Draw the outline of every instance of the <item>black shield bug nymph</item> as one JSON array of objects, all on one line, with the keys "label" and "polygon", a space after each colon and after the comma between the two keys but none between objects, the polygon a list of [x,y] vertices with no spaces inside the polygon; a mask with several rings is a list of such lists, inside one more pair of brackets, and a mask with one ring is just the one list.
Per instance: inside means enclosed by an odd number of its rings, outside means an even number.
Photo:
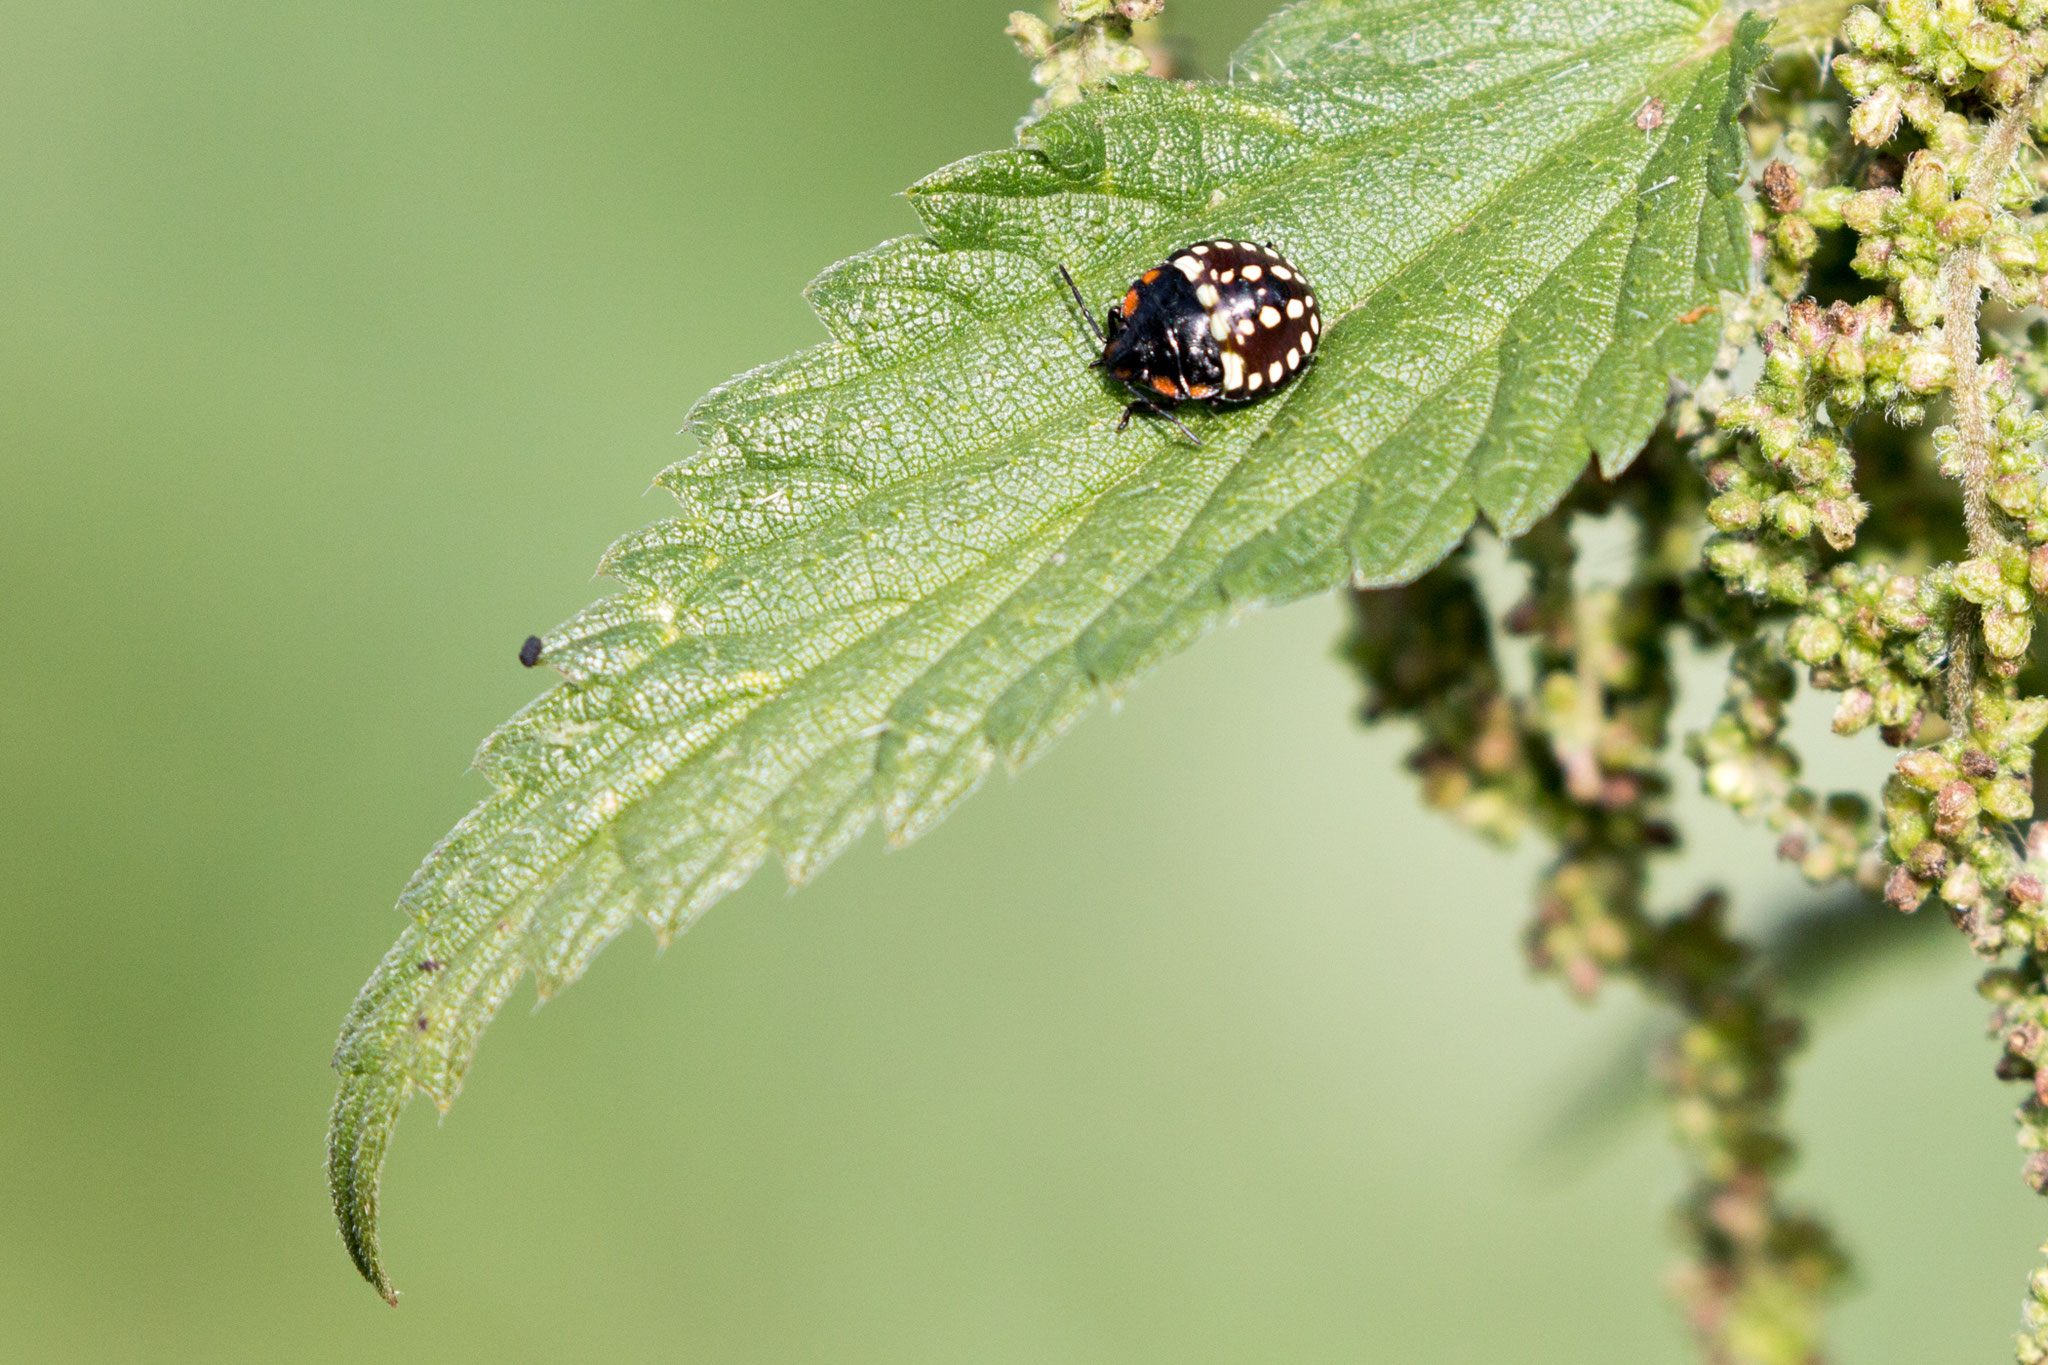
[{"label": "black shield bug nymph", "polygon": [[1215,405],[1247,403],[1285,386],[1311,360],[1323,327],[1313,289],[1299,270],[1270,245],[1219,239],[1196,243],[1171,253],[1166,261],[1140,275],[1098,326],[1068,271],[1058,269],[1104,349],[1092,364],[1124,383],[1135,395],[1116,427],[1122,432],[1134,413],[1144,412],[1168,420],[1191,441],[1200,442],[1162,403],[1199,402]]}]

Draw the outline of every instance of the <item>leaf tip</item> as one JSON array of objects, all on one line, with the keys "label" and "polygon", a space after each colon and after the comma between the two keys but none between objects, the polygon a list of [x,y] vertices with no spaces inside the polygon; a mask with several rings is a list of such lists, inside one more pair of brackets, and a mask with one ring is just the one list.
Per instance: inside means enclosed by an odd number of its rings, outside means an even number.
[{"label": "leaf tip", "polygon": [[[351,1198],[345,1203],[341,1174],[336,1173],[335,1195],[340,1235],[350,1259],[364,1279],[390,1307],[397,1308],[401,1296],[382,1263],[376,1227],[376,1174],[371,1173],[360,1198]],[[348,1177],[352,1182],[356,1173],[350,1172]]]},{"label": "leaf tip", "polygon": [[339,1234],[353,1265],[389,1306],[396,1307],[400,1296],[383,1265],[377,1232],[379,1186],[383,1162],[393,1128],[408,1092],[408,1087],[374,1071],[345,1071],[331,1117],[328,1144],[328,1178]]}]

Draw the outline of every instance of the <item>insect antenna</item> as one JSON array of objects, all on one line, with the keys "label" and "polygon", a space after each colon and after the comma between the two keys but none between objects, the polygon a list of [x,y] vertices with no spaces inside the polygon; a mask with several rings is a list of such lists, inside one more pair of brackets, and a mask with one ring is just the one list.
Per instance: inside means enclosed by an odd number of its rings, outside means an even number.
[{"label": "insect antenna", "polygon": [[[1126,429],[1132,416],[1141,412],[1164,420],[1174,427],[1190,442],[1199,447],[1202,443],[1175,414],[1152,400],[1129,383],[1124,381],[1136,399],[1125,408],[1116,428],[1119,433]],[[1081,315],[1100,342],[1107,348],[1109,341],[1101,326],[1095,321],[1071,274],[1063,264],[1056,264],[1056,268],[1064,281]],[[1098,368],[1102,366],[1103,359],[1099,356],[1090,366]]]},{"label": "insect antenna", "polygon": [[1101,327],[1095,320],[1071,275],[1063,264],[1055,266],[1067,286],[1085,322],[1101,343],[1106,347],[1109,342]]}]

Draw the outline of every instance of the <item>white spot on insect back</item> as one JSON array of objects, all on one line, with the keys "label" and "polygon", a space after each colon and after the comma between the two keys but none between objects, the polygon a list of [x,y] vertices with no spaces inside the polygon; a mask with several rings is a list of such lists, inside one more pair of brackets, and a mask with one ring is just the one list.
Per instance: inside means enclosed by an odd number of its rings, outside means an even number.
[{"label": "white spot on insect back", "polygon": [[1263,378],[1259,373],[1253,372],[1248,378],[1247,390],[1255,392],[1262,386]]},{"label": "white spot on insect back", "polygon": [[1244,387],[1245,381],[1244,366],[1242,356],[1234,350],[1225,349],[1220,352],[1225,388],[1233,390]]},{"label": "white spot on insect back", "polygon": [[1196,291],[1197,299],[1205,309],[1214,309],[1218,303],[1220,296],[1215,285],[1206,282],[1199,285]]},{"label": "white spot on insect back", "polygon": [[1319,313],[1310,316],[1310,326],[1313,332],[1319,335],[1321,328],[1321,322]]},{"label": "white spot on insect back", "polygon": [[1251,337],[1256,329],[1253,321],[1249,318],[1240,318],[1236,324],[1236,331],[1239,336],[1245,338]]},{"label": "white spot on insect back", "polygon": [[1271,269],[1271,273],[1277,278],[1283,280],[1290,280],[1294,278],[1293,274],[1285,265],[1274,265]]},{"label": "white spot on insect back", "polygon": [[1291,347],[1287,354],[1287,364],[1290,371],[1298,368],[1301,358],[1300,349]]},{"label": "white spot on insect back", "polygon": [[1298,319],[1302,317],[1305,311],[1303,303],[1300,299],[1291,299],[1287,301],[1286,310],[1287,316],[1292,319]]},{"label": "white spot on insect back", "polygon": [[1227,270],[1220,273],[1217,277],[1218,282],[1222,284],[1230,284],[1235,278],[1235,270]]},{"label": "white spot on insect back", "polygon": [[1172,263],[1191,283],[1200,278],[1204,271],[1204,267],[1202,263],[1192,256],[1182,256],[1174,259]]},{"label": "white spot on insect back", "polygon": [[1268,328],[1273,328],[1278,326],[1281,320],[1281,312],[1269,304],[1261,308],[1258,315],[1261,325]]},{"label": "white spot on insect back", "polygon": [[1211,248],[1207,243],[1203,244],[1198,244],[1192,247],[1191,251],[1197,255],[1207,255]]},{"label": "white spot on insect back", "polygon": [[1282,362],[1275,360],[1270,365],[1268,371],[1269,378],[1276,383],[1281,379],[1284,369]]},{"label": "white spot on insect back", "polygon": [[1231,332],[1231,322],[1228,315],[1220,311],[1209,313],[1209,328],[1212,338],[1220,342],[1226,338]]},{"label": "white spot on insect back", "polygon": [[1262,278],[1264,272],[1261,266],[1257,264],[1248,264],[1243,269],[1242,273],[1245,280],[1254,282]]},{"label": "white spot on insect back", "polygon": [[1314,334],[1310,331],[1304,329],[1299,338],[1300,346],[1304,354],[1311,353],[1315,342]]}]

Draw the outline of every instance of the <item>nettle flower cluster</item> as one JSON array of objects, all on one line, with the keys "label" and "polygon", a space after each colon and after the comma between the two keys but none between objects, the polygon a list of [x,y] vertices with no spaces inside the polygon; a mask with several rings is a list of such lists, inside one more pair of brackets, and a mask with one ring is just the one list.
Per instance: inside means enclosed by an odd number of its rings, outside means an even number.
[{"label": "nettle flower cluster", "polygon": [[[2048,599],[2048,492],[2036,446],[2048,433],[2048,423],[2014,397],[2005,367],[1993,365],[1985,394],[1993,416],[1987,495],[1999,530],[1977,555],[1923,575],[1921,599],[1946,608],[1966,628],[1951,633],[1951,649],[1971,651],[1969,661],[1943,658],[1944,667],[1973,667],[1981,673],[1956,716],[1960,731],[1940,745],[1903,754],[1884,790],[1885,843],[1896,865],[1886,886],[1887,898],[1901,910],[1914,910],[1936,890],[1981,952],[1992,956],[2011,948],[2035,948],[2041,898],[2041,875],[2024,865],[2011,828],[2032,815],[2034,746],[2048,726],[2048,697],[2019,697],[2013,684],[2028,657],[2035,613]],[[1962,474],[1953,428],[1936,434],[1943,469]]]},{"label": "nettle flower cluster", "polygon": [[[1979,992],[1992,1002],[1991,1030],[2003,1046],[1996,1073],[2003,1079],[2028,1083],[2031,1092],[2020,1107],[2020,1144],[2028,1153],[2023,1166],[2024,1179],[2038,1192],[2048,1194],[2048,998],[2038,989],[2048,948],[2038,944],[2025,954],[2016,968],[1999,968],[1985,974]],[[2021,876],[2039,880],[2042,868],[2048,867],[2048,821],[2031,826],[2026,841],[2027,867]],[[2028,1314],[2032,1319],[2048,1300],[2037,1292],[2048,1270],[2036,1272],[2037,1302]],[[2048,1316],[2029,1324],[2035,1332],[2048,1323]],[[2041,896],[2038,886],[2032,887],[2037,905]]]},{"label": "nettle flower cluster", "polygon": [[[1369,685],[1368,720],[1404,714],[1419,723],[1422,742],[1410,757],[1430,803],[1499,841],[1534,828],[1554,846],[1554,858],[1541,877],[1526,941],[1532,967],[1586,999],[1620,977],[1677,1010],[1680,1022],[1651,1059],[1651,1071],[1692,1178],[1674,1219],[1690,1254],[1671,1282],[1710,1360],[1808,1362],[1818,1353],[1822,1307],[1846,1274],[1846,1261],[1821,1223],[1783,1202],[1777,1181],[1794,1155],[1780,1118],[1785,1065],[1801,1039],[1800,1023],[1778,1004],[1771,972],[1728,928],[1725,901],[1710,893],[1679,912],[1656,916],[1647,906],[1650,860],[1676,846],[1660,761],[1676,691],[1667,642],[1692,564],[1687,528],[1699,517],[1698,486],[1675,446],[1656,446],[1614,484],[1588,484],[1511,547],[1528,576],[1527,589],[1495,626],[1468,555],[1461,551],[1407,587],[1355,594],[1357,628],[1349,649]],[[1618,503],[1635,516],[1638,550],[1631,579],[1619,585],[1577,581],[1573,520],[1612,513]],[[1527,686],[1510,686],[1495,658],[1495,641],[1526,640],[1530,666]]]},{"label": "nettle flower cluster", "polygon": [[2048,15],[2048,3],[2038,0],[1893,0],[1879,7],[1857,7],[1845,17],[1840,34],[1852,52],[1834,62],[1833,72],[1857,103],[1848,127],[1859,142],[1874,146],[1890,141],[1904,119],[1934,146],[1951,146],[1970,137],[1969,121],[1950,106],[1954,96],[1972,93],[1992,105],[2007,106],[2021,98],[2048,68],[2048,33],[2041,28]]},{"label": "nettle flower cluster", "polygon": [[1164,9],[1166,0],[1059,0],[1057,26],[1029,10],[1012,11],[1006,32],[1034,63],[1030,78],[1047,93],[1033,105],[1031,119],[1080,100],[1085,90],[1123,76],[1143,74],[1166,75],[1169,62],[1164,51],[1134,37],[1133,24],[1155,21]]},{"label": "nettle flower cluster", "polygon": [[[1717,404],[1716,427],[1693,446],[1714,491],[1704,563],[1734,594],[1756,605],[1762,625],[1740,649],[1721,716],[1689,745],[1711,793],[1788,831],[1779,848],[1816,879],[1852,874],[1907,912],[1938,896],[1981,954],[2021,956],[1985,979],[2005,1053],[2000,1075],[2034,1085],[2019,1114],[2029,1184],[2048,1191],[2048,821],[2032,825],[2034,751],[2048,724],[2048,698],[2021,694],[2036,613],[2048,600],[2048,489],[2040,448],[2048,427],[2032,403],[2048,376],[2043,329],[1988,363],[1980,351],[1978,307],[1986,295],[2014,308],[2048,303],[2048,227],[2033,212],[2048,180],[2025,135],[2048,132],[2039,99],[2048,57],[2048,0],[1899,0],[1849,13],[1832,71],[1855,102],[1845,118],[1827,99],[1777,100],[1771,162],[1758,178],[1753,224],[1763,287],[1746,305],[1764,360],[1751,392]],[[1934,467],[1958,489],[1969,551],[1950,563],[1886,525],[1902,566],[1887,565],[1859,544],[1873,474],[1849,446],[1852,424],[1880,415],[1903,429],[1922,425],[1934,399],[1945,399],[1946,424],[1930,433]],[[1881,836],[1855,798],[1820,799],[1802,789],[1782,729],[1796,664],[1814,686],[1838,694],[1833,727],[1845,735],[1873,726],[1902,753],[1883,789]],[[1825,306],[1805,294],[1806,276],[1843,231],[1867,295]],[[2019,1359],[2048,1361],[2048,1271],[2036,1274]]]},{"label": "nettle flower cluster", "polygon": [[1806,602],[1820,560],[1810,542],[1816,532],[1833,551],[1849,550],[1868,509],[1856,492],[1854,456],[1835,431],[1838,422],[1873,402],[1890,405],[1938,391],[1950,379],[1950,363],[1939,346],[1920,336],[1895,332],[1893,303],[1881,295],[1854,307],[1840,302],[1824,310],[1810,297],[1793,302],[1784,321],[1763,335],[1764,370],[1752,394],[1723,402],[1716,416],[1722,430],[1754,439],[1716,448],[1704,468],[1717,495],[1707,508],[1708,521],[1724,535],[1708,544],[1708,567],[1749,595],[1795,605]]},{"label": "nettle flower cluster", "polygon": [[[1929,143],[1900,164],[1880,156],[1864,165],[1865,189],[1809,188],[1808,177],[1837,176],[1851,153],[1824,118],[1793,126],[1759,181],[1758,242],[1772,285],[1794,293],[1826,230],[1855,233],[1854,272],[1886,290],[1854,304],[1794,298],[1762,336],[1763,371],[1751,393],[1719,405],[1720,435],[1698,447],[1715,496],[1705,562],[1731,589],[1794,614],[1740,663],[1724,715],[1693,746],[1714,795],[1792,826],[1832,809],[1831,827],[1783,845],[1816,878],[1852,870],[1845,841],[1861,827],[1852,800],[1821,802],[1789,781],[1797,763],[1778,741],[1787,686],[1765,684],[1779,658],[1805,665],[1812,685],[1840,694],[1833,727],[1845,734],[1876,724],[1894,746],[1941,736],[1946,710],[1969,732],[1905,758],[1884,796],[1892,902],[1915,909],[1936,886],[1961,915],[1996,920],[2014,862],[1958,815],[1968,788],[1970,820],[1983,810],[2010,821],[2029,815],[2033,710],[2006,695],[2030,644],[2032,615],[2048,584],[2048,504],[2037,447],[2048,427],[2014,386],[2010,364],[1976,365],[1976,290],[2019,304],[2044,298],[2048,228],[2019,218],[2039,195],[2034,177],[2009,164],[2012,149],[1949,104],[1958,93],[2007,102],[2029,92],[2048,56],[2048,36],[2036,28],[2048,7],[1896,4],[1853,12],[1843,30],[1854,51],[1836,60],[1835,71],[1859,101],[1847,124],[1855,143],[1881,145],[1907,123]],[[1958,422],[1934,433],[1938,467],[1979,502],[1971,559],[1910,574],[1850,557],[1866,513],[1845,428],[1862,413],[1879,409],[1902,426],[1923,421],[1930,397],[1958,389],[1958,348],[1967,343],[1969,403],[1957,398]],[[1966,291],[1969,335],[1949,335],[1951,309]],[[1984,675],[1954,703],[1956,668]],[[1958,774],[1928,791],[1926,774],[1949,766]]]},{"label": "nettle flower cluster", "polygon": [[[1685,1017],[1655,1068],[1697,1182],[1682,1219],[1695,1255],[1682,1291],[1712,1359],[1752,1362],[1817,1359],[1819,1306],[1842,1266],[1823,1229],[1778,1203],[1773,1184],[1787,1153],[1776,1119],[1778,1077],[1797,1035],[1711,899],[1672,917],[1645,908],[1647,859],[1673,842],[1657,762],[1672,701],[1664,641],[1672,622],[1734,647],[1728,693],[1716,719],[1686,742],[1707,792],[1778,833],[1778,852],[1816,883],[1849,879],[1911,912],[1937,896],[1981,953],[2008,961],[1985,978],[2008,1079],[2032,1084],[2019,1115],[2028,1182],[2048,1194],[2048,819],[2034,825],[2033,758],[2048,725],[2048,697],[2030,696],[2034,614],[2048,601],[2048,426],[2033,404],[2048,387],[2048,325],[1983,352],[1978,313],[1987,295],[2012,309],[2048,303],[2048,224],[2035,216],[2048,165],[2028,148],[2048,64],[2048,0],[1894,0],[1848,14],[1831,68],[1854,105],[1788,59],[1749,123],[1763,166],[1751,212],[1758,283],[1726,309],[1726,347],[1708,376],[1621,484],[1580,492],[1512,551],[1531,572],[1530,594],[1501,624],[1532,641],[1533,684],[1518,695],[1503,683],[1470,567],[1454,559],[1399,594],[1360,594],[1356,657],[1375,688],[1370,714],[1411,714],[1426,738],[1413,760],[1430,801],[1497,839],[1533,826],[1556,844],[1527,940],[1533,965],[1586,997],[1615,975],[1630,977]],[[1804,787],[1786,713],[1800,678],[1835,697],[1833,729],[1844,736],[1872,729],[1901,754],[1878,802]],[[1637,576],[1618,590],[1571,584],[1570,520],[1625,503],[1642,521]],[[2048,1269],[2034,1279],[2019,1359],[2048,1363]],[[1666,558],[1701,516],[1709,527],[1695,567]],[[1710,501],[1666,478],[1690,457],[1705,476]]]},{"label": "nettle flower cluster", "polygon": [[[1885,788],[1886,843],[1897,864],[1887,885],[1886,896],[1902,910],[1916,909],[1934,888],[1961,917],[1980,950],[1996,953],[2010,946],[2031,947],[2042,894],[2040,877],[2023,869],[2021,853],[2003,827],[2030,818],[2033,808],[2031,773],[2033,743],[2048,726],[2048,698],[2012,699],[1983,694],[1974,710],[1971,733],[1940,746],[1903,754]],[[2010,927],[2005,923],[2008,909],[2024,912]]]},{"label": "nettle flower cluster", "polygon": [[1687,738],[1687,753],[1700,767],[1705,791],[1747,818],[1761,818],[1780,835],[1777,852],[1817,885],[1846,876],[1871,889],[1883,884],[1882,861],[1875,847],[1876,825],[1868,802],[1852,792],[1821,796],[1798,782],[1799,758],[1782,737],[1788,723],[1786,708],[1796,689],[1795,671],[1770,640],[1753,640],[1734,651],[1726,702],[1707,728]]},{"label": "nettle flower cluster", "polygon": [[[2022,1168],[2025,1180],[2037,1193],[2048,1194],[2048,995],[2039,988],[2044,976],[2044,950],[2038,947],[2024,954],[2017,967],[1987,971],[1979,990],[1993,1005],[1989,1029],[2003,1044],[1997,1072],[2001,1079],[2027,1084],[2028,1093],[2018,1110],[2020,1147],[2028,1153]],[[2023,1332],[2018,1339],[2016,1357],[2021,1365],[2041,1365],[2048,1360],[2048,1267],[2036,1269],[2028,1279],[2028,1295],[2022,1309]],[[2029,870],[2021,876],[2039,879],[2040,869],[2048,868],[2048,821],[2033,824],[2026,839]]]},{"label": "nettle flower cluster", "polygon": [[1991,205],[1968,196],[1963,176],[1974,160],[1974,150],[1965,146],[1944,156],[1927,149],[1912,153],[1897,186],[1880,186],[1843,197],[1834,205],[1839,223],[1855,231],[1860,239],[1853,265],[1864,277],[1893,284],[1909,325],[1929,329],[1943,320],[1947,303],[1938,290],[1938,270],[1959,248],[1980,251],[1974,282],[2015,303],[2046,302],[2041,264],[2048,259],[2048,229],[2022,226],[2012,215],[2028,210],[2037,192],[2031,178],[2013,169],[1997,179]]},{"label": "nettle flower cluster", "polygon": [[[1695,448],[1714,495],[1705,515],[1716,533],[1703,549],[1704,563],[1730,588],[1790,620],[1754,638],[1737,651],[1726,704],[1712,724],[1687,744],[1709,793],[1746,816],[1759,816],[1781,835],[1779,851],[1817,883],[1848,875],[1869,886],[1882,882],[1868,802],[1849,793],[1823,797],[1796,782],[1799,760],[1782,739],[1795,664],[1804,664],[1812,685],[1840,693],[1833,728],[1847,735],[1878,724],[1892,744],[1912,742],[1922,731],[1947,653],[1952,610],[1940,574],[1914,576],[1846,559],[1869,508],[1856,489],[1856,461],[1841,430],[1847,419],[1870,407],[1918,415],[1926,398],[1949,383],[1953,367],[1939,337],[1897,328],[1897,307],[1881,294],[1855,305],[1796,299],[1762,336],[1763,371],[1751,393],[1719,405],[1720,430]],[[1775,162],[1764,183],[1785,221],[1830,220],[1844,196],[1807,197],[1787,163]],[[1769,238],[1781,250],[1788,233]]]}]

